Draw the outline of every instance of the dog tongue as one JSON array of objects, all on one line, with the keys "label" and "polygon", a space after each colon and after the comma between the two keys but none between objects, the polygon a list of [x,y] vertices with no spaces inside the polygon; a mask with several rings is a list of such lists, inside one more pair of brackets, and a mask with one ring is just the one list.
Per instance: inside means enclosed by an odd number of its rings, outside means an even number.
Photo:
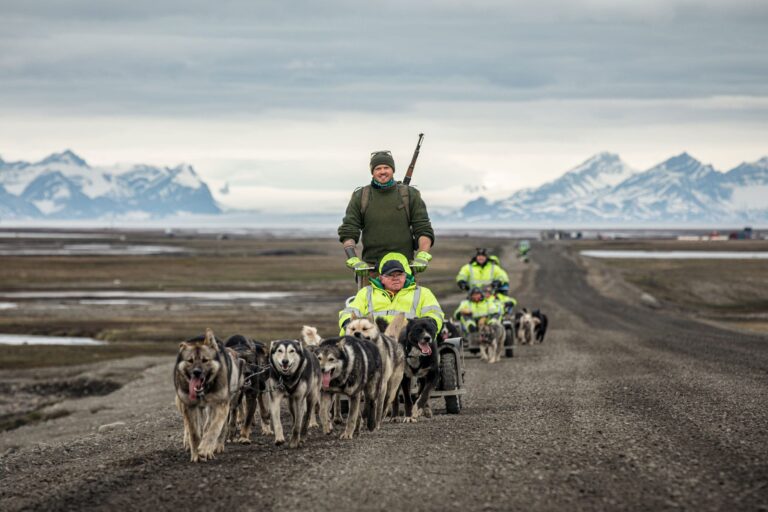
[{"label": "dog tongue", "polygon": [[430,344],[426,342],[419,342],[419,344],[418,345],[423,355],[431,355],[432,351]]},{"label": "dog tongue", "polygon": [[189,380],[188,389],[189,399],[193,401],[197,400],[197,394],[196,389],[202,386],[202,378],[193,378]]},{"label": "dog tongue", "polygon": [[330,385],[331,377],[331,372],[322,372],[322,385],[323,389],[328,389]]}]

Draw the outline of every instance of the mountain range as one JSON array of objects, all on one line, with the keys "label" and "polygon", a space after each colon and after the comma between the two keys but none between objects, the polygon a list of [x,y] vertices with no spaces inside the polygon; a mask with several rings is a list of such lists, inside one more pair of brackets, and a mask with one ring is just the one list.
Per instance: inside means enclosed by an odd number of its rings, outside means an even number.
[{"label": "mountain range", "polygon": [[553,221],[573,223],[596,222],[662,223],[679,222],[751,222],[768,220],[768,156],[751,163],[745,163],[723,173],[685,153],[673,157],[645,171],[634,170],[617,155],[605,152],[594,156],[557,179],[539,187],[521,190],[502,200],[490,201],[482,196],[469,202],[454,215],[456,219],[475,222],[484,221]]},{"label": "mountain range", "polygon": [[31,218],[46,219],[88,219],[120,216],[144,218],[162,217],[183,212],[202,214],[215,214],[221,212],[208,187],[199,177],[190,165],[183,164],[172,168],[137,165],[122,169],[109,169],[89,166],[86,161],[71,151],[67,150],[60,153],[55,153],[36,163],[22,162],[5,162],[0,157],[0,218],[7,219]]}]

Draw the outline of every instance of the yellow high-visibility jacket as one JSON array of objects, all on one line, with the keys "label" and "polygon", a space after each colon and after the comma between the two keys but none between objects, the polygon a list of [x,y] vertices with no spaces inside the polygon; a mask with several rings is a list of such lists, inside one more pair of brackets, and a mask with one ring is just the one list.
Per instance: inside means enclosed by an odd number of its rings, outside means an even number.
[{"label": "yellow high-visibility jacket", "polygon": [[473,260],[473,261],[462,266],[456,277],[456,282],[463,281],[468,282],[469,288],[476,287],[481,288],[486,285],[490,285],[494,281],[499,281],[502,283],[509,283],[509,278],[506,272],[496,261],[489,259],[483,267]]},{"label": "yellow high-visibility jacket", "polygon": [[379,265],[380,272],[384,264],[391,259],[398,259],[403,265],[407,274],[405,286],[394,295],[385,290],[378,278],[371,279],[371,284],[361,289],[339,314],[339,325],[343,334],[343,324],[354,315],[359,318],[371,315],[375,318],[383,317],[390,323],[397,314],[404,313],[407,318],[431,318],[436,322],[438,331],[442,329],[444,314],[435,296],[428,288],[417,285],[412,275],[407,259],[399,253],[389,253],[382,258]]}]

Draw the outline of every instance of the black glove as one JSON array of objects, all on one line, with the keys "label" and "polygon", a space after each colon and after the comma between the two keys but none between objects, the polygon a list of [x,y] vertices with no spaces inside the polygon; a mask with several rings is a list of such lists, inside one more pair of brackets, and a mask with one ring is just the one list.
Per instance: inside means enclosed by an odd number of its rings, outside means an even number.
[{"label": "black glove", "polygon": [[501,286],[502,285],[501,281],[497,280],[493,280],[491,284],[494,290],[498,290]]},{"label": "black glove", "polygon": [[463,291],[467,291],[469,290],[469,286],[467,282],[462,280],[457,282],[458,287]]}]

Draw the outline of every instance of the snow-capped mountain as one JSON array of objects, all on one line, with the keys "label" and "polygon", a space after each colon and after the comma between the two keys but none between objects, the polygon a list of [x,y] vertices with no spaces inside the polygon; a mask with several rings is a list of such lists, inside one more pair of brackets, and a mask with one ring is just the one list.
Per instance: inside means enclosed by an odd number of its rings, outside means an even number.
[{"label": "snow-capped mountain", "polygon": [[711,222],[768,220],[768,157],[751,164],[745,163],[726,173],[719,172],[710,165],[705,165],[686,153],[671,158],[643,172],[635,172],[612,153],[600,153],[556,180],[538,188],[519,191],[508,198],[492,203],[483,198],[472,200],[459,211],[458,217],[468,220],[525,220],[583,222],[619,221],[664,222]]},{"label": "snow-capped mountain", "polygon": [[207,214],[220,213],[207,185],[199,178],[192,167],[184,164],[171,168],[163,168],[146,165],[137,165],[121,170],[112,170],[88,166],[86,161],[71,151],[67,150],[61,153],[55,153],[36,163],[0,161],[0,214],[4,218],[48,218],[57,219],[96,218],[109,216],[140,215],[158,217],[184,212]]}]

